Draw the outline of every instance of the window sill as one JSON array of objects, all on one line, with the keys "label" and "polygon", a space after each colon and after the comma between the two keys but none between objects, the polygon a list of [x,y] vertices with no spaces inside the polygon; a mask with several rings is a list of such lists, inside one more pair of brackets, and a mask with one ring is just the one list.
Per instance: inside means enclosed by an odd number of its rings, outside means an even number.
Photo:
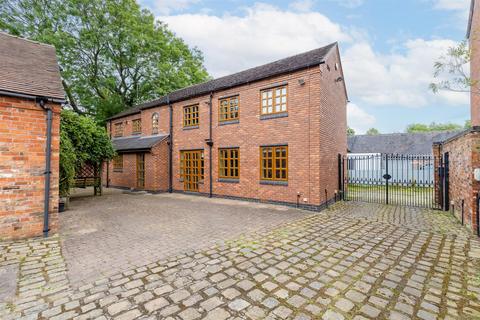
[{"label": "window sill", "polygon": [[234,124],[238,124],[240,121],[237,119],[235,120],[221,121],[219,122],[219,126],[229,125]]},{"label": "window sill", "polygon": [[139,135],[142,133],[140,132],[132,132],[132,135]]},{"label": "window sill", "polygon": [[198,129],[199,127],[199,125],[195,125],[197,126],[191,126],[183,127],[183,130],[189,130]]},{"label": "window sill", "polygon": [[267,180],[261,180],[260,183],[262,185],[273,185],[284,186],[288,186],[288,181],[283,181]]},{"label": "window sill", "polygon": [[123,169],[113,169],[113,172],[118,173],[122,173],[123,171]]},{"label": "window sill", "polygon": [[233,178],[218,178],[217,182],[228,183],[239,183],[239,179]]},{"label": "window sill", "polygon": [[288,112],[284,112],[280,113],[270,114],[260,115],[260,120],[263,120],[274,119],[288,117]]}]

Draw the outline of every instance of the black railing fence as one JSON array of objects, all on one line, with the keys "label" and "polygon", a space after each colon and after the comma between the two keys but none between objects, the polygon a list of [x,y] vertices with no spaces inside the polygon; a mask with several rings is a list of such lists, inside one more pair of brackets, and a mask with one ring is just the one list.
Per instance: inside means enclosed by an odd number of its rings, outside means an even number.
[{"label": "black railing fence", "polygon": [[379,154],[350,154],[341,158],[344,163],[340,164],[343,183],[341,184],[344,200],[360,201],[432,208],[440,208],[438,197],[439,191],[438,184],[439,177],[437,168],[441,162],[432,155]]}]

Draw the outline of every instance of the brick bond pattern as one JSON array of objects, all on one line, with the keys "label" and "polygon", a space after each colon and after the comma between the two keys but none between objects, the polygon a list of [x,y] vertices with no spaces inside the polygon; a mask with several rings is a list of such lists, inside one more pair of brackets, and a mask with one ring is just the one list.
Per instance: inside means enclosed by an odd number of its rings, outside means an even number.
[{"label": "brick bond pattern", "polygon": [[[480,191],[480,182],[474,180],[473,173],[475,168],[480,168],[480,132],[479,131],[469,132],[454,139],[438,145],[434,145],[433,150],[435,156],[440,157],[447,152],[449,153],[449,192],[450,202],[453,202],[453,206],[450,206],[450,210],[453,210],[455,215],[459,221],[464,221],[473,234],[477,232],[477,195]],[[439,181],[437,169],[436,176],[437,181]],[[439,190],[437,185],[437,199]]]},{"label": "brick bond pattern", "polygon": [[[336,80],[342,75],[341,66],[336,70],[335,66],[340,60],[338,52],[335,48],[328,56],[325,64],[214,93],[212,100],[212,137],[214,144],[212,151],[212,171],[213,195],[295,203],[300,192],[300,202],[317,208],[328,199],[332,199],[338,187],[338,154],[345,154],[347,147],[345,131],[346,127],[346,100],[344,83]],[[183,191],[184,187],[179,175],[180,150],[203,149],[205,156],[205,180],[199,186],[199,193],[204,194],[209,193],[209,148],[204,141],[209,138],[209,95],[204,95],[173,104],[173,190]],[[260,175],[259,146],[273,144],[289,144],[289,177],[288,186],[268,185],[260,184]],[[288,92],[288,116],[272,119],[260,119],[260,89],[287,82]],[[156,112],[159,116],[159,132],[169,134],[169,106],[161,106],[144,110],[140,113],[113,120],[109,125],[109,130],[117,123],[124,122],[124,136],[132,134],[132,120],[142,118],[142,135],[152,135],[152,115]],[[240,147],[240,178],[237,184],[218,181],[218,148]],[[168,159],[158,163],[154,170],[150,163],[160,157],[158,152],[164,152],[154,147],[153,155],[147,154],[146,159],[147,166],[146,189],[153,191],[165,191],[164,183],[168,183]],[[219,123],[218,104],[221,96],[239,95],[240,118],[238,123],[223,125]],[[112,172],[113,167],[110,163],[109,172],[110,185],[134,188],[136,179],[134,155],[125,155],[124,172]],[[199,127],[187,130],[182,127],[183,106],[199,104]]]},{"label": "brick bond pattern", "polygon": [[[480,243],[469,235],[450,218],[433,211],[420,209],[413,212],[393,206],[359,206],[350,203],[337,205],[325,212],[285,224],[273,231],[257,232],[205,250],[193,251],[112,276],[74,290],[69,289],[64,280],[65,265],[59,253],[58,239],[5,243],[0,246],[1,265],[20,263],[20,296],[14,302],[0,304],[0,317],[7,319],[47,319],[86,319],[90,318],[117,319],[154,318],[179,319],[293,319],[410,319],[466,319],[480,315],[479,251]],[[37,287],[41,282],[42,289],[24,290]],[[431,224],[441,226],[430,231]],[[408,219],[415,216],[422,218]]]},{"label": "brick bond pattern", "polygon": [[[0,96],[0,239],[22,238],[42,235],[43,225],[43,210],[46,135],[46,112],[32,100]],[[48,103],[53,109],[52,138],[52,161],[50,221],[50,226],[53,232],[57,229],[59,146],[60,105]]]}]

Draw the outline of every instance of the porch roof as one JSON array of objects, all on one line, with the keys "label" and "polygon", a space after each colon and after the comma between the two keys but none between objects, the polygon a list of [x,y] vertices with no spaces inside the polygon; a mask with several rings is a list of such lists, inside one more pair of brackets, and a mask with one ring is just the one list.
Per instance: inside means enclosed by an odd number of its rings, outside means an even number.
[{"label": "porch roof", "polygon": [[116,151],[122,153],[142,151],[150,151],[153,146],[162,141],[166,139],[170,135],[166,134],[156,134],[158,135],[144,136],[137,136],[123,137],[113,138],[112,141],[113,146]]}]

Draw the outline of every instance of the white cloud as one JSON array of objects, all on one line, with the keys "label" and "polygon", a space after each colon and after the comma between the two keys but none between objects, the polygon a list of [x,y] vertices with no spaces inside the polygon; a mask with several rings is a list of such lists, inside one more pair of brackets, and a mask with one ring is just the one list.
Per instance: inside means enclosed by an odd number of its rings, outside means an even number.
[{"label": "white cloud", "polygon": [[241,16],[226,14],[222,16],[217,16],[206,14],[184,14],[159,17],[164,22],[190,45],[197,46],[205,54],[205,64],[209,72],[216,77],[239,71],[319,47],[336,41],[351,42],[351,36],[340,26],[319,12],[298,12],[283,10],[271,5],[258,3],[253,6],[245,9],[245,14]]},{"label": "white cloud", "polygon": [[417,39],[404,42],[402,49],[403,53],[395,53],[384,55],[375,52],[369,44],[365,42],[355,44],[346,50],[343,55],[344,70],[346,77],[346,82],[351,96],[357,98],[356,102],[373,106],[401,106],[415,108],[442,103],[463,106],[469,102],[468,94],[445,92],[434,94],[429,90],[429,85],[433,80],[433,64],[450,47],[455,45],[455,41],[447,40],[429,40]]},{"label": "white cloud", "polygon": [[363,5],[364,1],[365,0],[330,0],[338,3],[342,6],[349,8],[355,8],[360,6]]},{"label": "white cloud", "polygon": [[230,15],[216,16],[207,12],[158,17],[190,45],[198,47],[205,54],[205,65],[212,76],[217,77],[233,73],[322,46],[338,40],[342,51],[342,57],[347,86],[351,100],[359,105],[416,108],[440,104],[464,106],[468,104],[469,99],[467,94],[444,92],[433,94],[429,89],[429,85],[433,80],[433,63],[451,46],[455,45],[454,41],[446,39],[429,40],[415,39],[396,44],[397,51],[387,54],[382,54],[374,50],[368,36],[357,29],[343,27],[318,12],[304,12],[281,9],[271,5],[258,3],[250,7],[246,7],[243,15]]},{"label": "white cloud", "polygon": [[312,0],[299,0],[291,3],[289,6],[292,10],[300,12],[306,12],[311,11],[312,8],[314,4],[314,1]]},{"label": "white cloud", "polygon": [[469,10],[471,0],[434,0],[434,7],[435,9],[446,10],[462,10],[460,11]]},{"label": "white cloud", "polygon": [[201,1],[199,0],[139,0],[142,4],[148,7],[153,11],[160,14],[165,15],[170,13],[184,10],[190,6]]},{"label": "white cloud", "polygon": [[355,130],[356,134],[362,134],[366,132],[369,128],[373,127],[376,122],[376,118],[372,115],[368,113],[357,105],[353,103],[349,103],[347,107],[347,120],[348,126]]}]

